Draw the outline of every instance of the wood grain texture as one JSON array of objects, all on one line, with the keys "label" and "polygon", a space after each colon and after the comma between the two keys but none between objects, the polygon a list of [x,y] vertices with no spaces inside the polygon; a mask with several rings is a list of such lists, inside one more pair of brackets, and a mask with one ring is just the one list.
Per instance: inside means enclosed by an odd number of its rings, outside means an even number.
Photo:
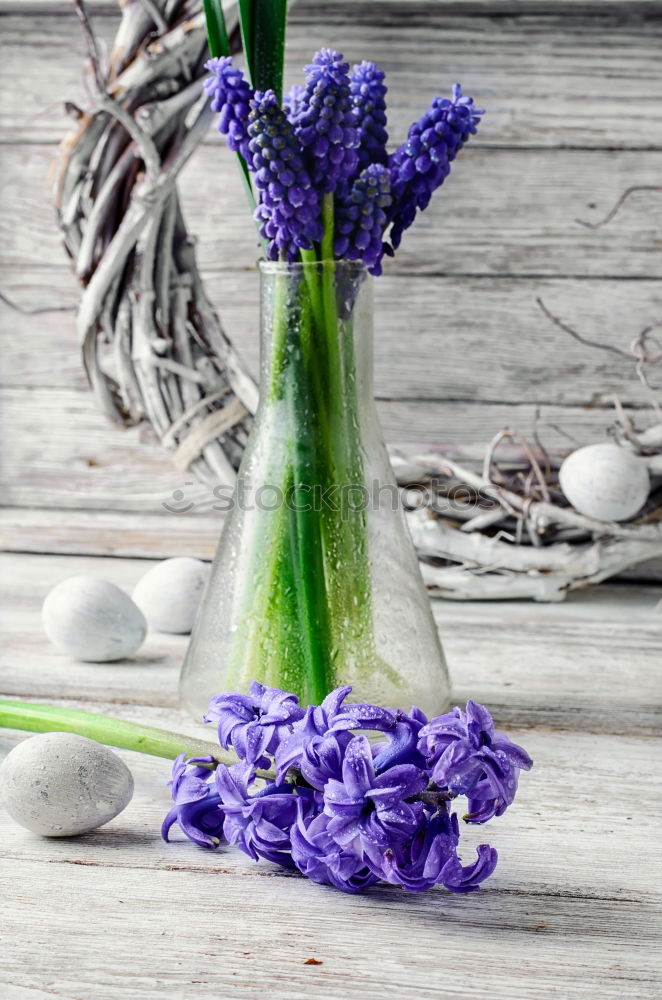
[{"label": "wood grain texture", "polygon": [[[487,839],[501,853],[498,870],[479,894],[459,898],[438,889],[419,897],[381,886],[360,897],[347,897],[264,863],[256,865],[232,848],[207,853],[180,839],[166,846],[157,831],[168,804],[168,763],[120,752],[136,778],[136,795],[126,811],[101,830],[80,838],[46,841],[20,829],[0,810],[0,889],[3,901],[2,997],[120,1000],[202,997],[376,999],[385,997],[472,1000],[485,994],[500,1000],[656,1000],[662,983],[658,943],[662,897],[659,853],[653,850],[662,816],[659,726],[662,633],[655,607],[662,590],[610,585],[590,594],[573,594],[560,606],[434,604],[448,655],[455,700],[462,702],[469,694],[489,704],[499,724],[533,753],[535,770],[523,776],[516,806],[489,827],[463,831],[468,848]],[[0,659],[0,693],[52,700],[195,733],[201,730],[174,707],[176,679],[184,637],[151,636],[137,664],[81,665],[55,654],[41,634],[38,616],[43,595],[60,577],[79,572],[96,573],[130,589],[151,563],[134,560],[3,556],[2,624],[9,640]],[[1,733],[0,757],[26,734]]]},{"label": "wood grain texture", "polygon": [[[491,150],[469,146],[431,207],[417,219],[415,230],[407,233],[392,267],[389,261],[386,273],[523,276],[660,277],[662,238],[658,209],[662,196],[646,192],[634,193],[610,226],[592,231],[574,220],[600,220],[630,184],[657,185],[662,174],[662,152],[579,150]],[[180,186],[184,213],[199,237],[198,258],[205,271],[253,269],[257,253],[236,166],[218,136],[217,144],[201,147],[183,173]],[[55,151],[51,146],[22,144],[2,147],[3,186],[0,192],[0,233],[3,268],[26,270],[37,265],[68,269],[54,222],[49,183]]]},{"label": "wood grain texture", "polygon": [[[27,392],[23,389],[0,389],[0,420],[14,431],[4,439],[0,464],[0,485],[4,505],[33,507],[161,512],[178,489],[207,509],[216,501],[210,488],[196,486],[193,475],[177,470],[146,428],[117,429],[98,412],[88,391],[40,388]],[[380,400],[376,403],[387,442],[445,443],[463,445],[489,441],[496,428],[511,427],[531,436],[536,427],[544,443],[551,447],[570,447],[604,439],[615,414],[611,408],[595,406],[578,407],[537,404],[481,403],[460,399],[444,402],[433,400]],[[644,411],[627,408],[635,424],[646,426],[650,421]]]},{"label": "wood grain texture", "polygon": [[[627,350],[634,336],[662,314],[662,285],[658,280],[542,279],[534,284],[528,279],[452,277],[409,278],[388,273],[375,283],[375,391],[379,398],[470,400],[477,402],[525,402],[580,406],[590,400],[595,405],[609,405],[615,392],[625,405],[644,406],[652,399],[636,375],[634,367],[613,354],[582,345],[549,322],[536,306],[536,296],[588,338]],[[73,311],[23,315],[0,302],[0,339],[3,361],[0,385],[36,389],[44,387],[87,389],[87,380],[78,357]],[[234,345],[256,379],[258,375],[257,274],[213,271],[204,275],[208,292],[219,308]],[[37,308],[59,303],[74,308],[78,293],[71,274],[31,270],[26,275],[8,271],[2,286],[5,295],[22,308]],[[417,303],[413,321],[405,303]],[[477,359],[477,364],[467,365],[468,355]]]},{"label": "wood grain texture", "polygon": [[[286,82],[296,82],[314,50],[326,44],[342,50],[350,63],[372,58],[386,71],[389,88],[389,126],[393,144],[403,140],[408,124],[421,114],[430,98],[458,80],[488,112],[476,144],[491,146],[661,149],[662,145],[662,86],[657,68],[662,27],[662,12],[652,4],[646,10],[629,5],[589,12],[584,4],[567,4],[565,9],[521,6],[517,17],[493,4],[464,9],[449,3],[336,3],[321,5],[317,2],[295,3],[289,17]],[[84,49],[72,8],[66,4],[57,18],[49,18],[49,31],[39,31],[40,13],[4,17],[0,78],[4,94],[0,125],[9,141],[57,143],[68,128],[62,108],[65,99],[86,103],[81,71]],[[100,36],[109,44],[119,17],[113,5],[97,7],[95,23]],[[26,51],[24,39],[37,32],[39,43]]]}]

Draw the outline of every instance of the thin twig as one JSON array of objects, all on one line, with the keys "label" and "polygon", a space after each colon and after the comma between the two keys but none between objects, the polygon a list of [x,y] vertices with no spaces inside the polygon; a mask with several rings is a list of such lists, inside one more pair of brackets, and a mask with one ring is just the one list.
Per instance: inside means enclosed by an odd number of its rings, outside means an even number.
[{"label": "thin twig", "polygon": [[582,335],[565,323],[548,309],[540,297],[536,297],[535,301],[546,317],[562,330],[584,345],[603,350],[609,351],[624,359],[629,361],[636,360],[632,354],[612,345],[590,340]]},{"label": "thin twig", "polygon": [[591,222],[577,218],[574,221],[583,226],[590,229],[595,230],[607,224],[613,219],[625,202],[633,193],[644,192],[658,192],[662,191],[662,186],[654,185],[633,185],[626,189],[621,195],[616,203],[603,219],[597,222]]}]

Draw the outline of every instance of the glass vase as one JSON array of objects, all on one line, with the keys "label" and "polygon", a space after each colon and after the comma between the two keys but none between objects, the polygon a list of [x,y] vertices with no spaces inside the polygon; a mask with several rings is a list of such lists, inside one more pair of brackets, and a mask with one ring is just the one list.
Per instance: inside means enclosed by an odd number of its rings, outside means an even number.
[{"label": "glass vase", "polygon": [[335,686],[352,684],[352,700],[408,709],[414,703],[432,716],[447,711],[449,696],[447,668],[385,447],[373,397],[372,372],[373,307],[372,280],[363,266],[346,260],[317,263],[261,262],[261,354],[259,407],[239,472],[224,529],[185,659],[180,684],[181,703],[199,719],[213,694],[223,691],[246,691],[252,679],[296,693],[304,704],[319,703]]}]

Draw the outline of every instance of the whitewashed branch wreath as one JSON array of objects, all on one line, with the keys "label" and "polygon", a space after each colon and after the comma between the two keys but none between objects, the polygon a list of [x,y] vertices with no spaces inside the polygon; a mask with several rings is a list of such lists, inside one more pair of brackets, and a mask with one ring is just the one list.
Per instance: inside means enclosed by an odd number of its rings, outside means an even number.
[{"label": "whitewashed branch wreath", "polygon": [[[239,360],[204,289],[176,190],[178,174],[203,139],[213,116],[201,95],[207,46],[200,0],[120,0],[121,22],[110,53],[104,58],[82,0],[74,0],[88,48],[86,76],[92,85],[91,110],[67,105],[78,126],[62,143],[55,194],[58,221],[66,249],[83,290],[77,320],[83,362],[98,403],[107,417],[125,426],[148,422],[180,470],[189,470],[203,482],[228,482],[238,467],[257,403],[257,385]],[[551,452],[508,429],[500,430],[488,447],[455,452],[443,447],[393,447],[391,455],[396,474],[410,501],[409,523],[427,584],[434,595],[457,599],[531,598],[554,601],[662,553],[662,423],[659,405],[652,403],[655,422],[641,433],[634,428],[616,402],[613,451],[598,458],[590,445],[573,488],[582,501],[571,507],[559,486],[559,468],[567,453]],[[590,515],[628,501],[633,456],[644,470],[647,498],[627,519],[602,520]],[[662,360],[662,351],[650,327],[642,332],[622,358],[631,360],[648,387],[647,367]],[[239,48],[236,14],[227,10],[232,46]],[[548,312],[548,317],[577,339],[598,348]]]}]

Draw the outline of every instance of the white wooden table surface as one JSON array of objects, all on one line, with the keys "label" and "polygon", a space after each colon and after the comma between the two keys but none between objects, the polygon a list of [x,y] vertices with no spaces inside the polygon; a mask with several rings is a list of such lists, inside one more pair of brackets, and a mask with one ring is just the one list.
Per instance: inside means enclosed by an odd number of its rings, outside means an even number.
[{"label": "white wooden table surface", "polygon": [[[440,998],[652,1000],[661,996],[662,972],[656,950],[660,926],[660,766],[659,717],[662,665],[662,588],[615,585],[570,598],[564,605],[434,603],[450,662],[456,700],[472,696],[489,704],[498,722],[535,757],[535,770],[522,777],[519,800],[508,814],[482,829],[466,831],[469,843],[487,839],[500,851],[498,870],[479,893],[461,898],[439,889],[417,896],[389,887],[375,887],[363,896],[349,897],[267,864],[255,864],[231,847],[210,854],[187,842],[162,843],[158,828],[168,805],[168,762],[122,752],[136,779],[136,794],[125,812],[101,830],[78,839],[46,840],[28,833],[0,812],[0,994],[3,1000],[181,998],[300,998]],[[129,588],[150,564],[139,560],[5,554],[1,559],[3,652],[0,661],[0,694],[58,702],[194,731],[176,708],[176,680],[186,637],[151,635],[134,663],[84,666],[54,653],[41,633],[38,608],[45,593],[59,578],[90,571]],[[0,732],[0,756],[26,734]]]}]

